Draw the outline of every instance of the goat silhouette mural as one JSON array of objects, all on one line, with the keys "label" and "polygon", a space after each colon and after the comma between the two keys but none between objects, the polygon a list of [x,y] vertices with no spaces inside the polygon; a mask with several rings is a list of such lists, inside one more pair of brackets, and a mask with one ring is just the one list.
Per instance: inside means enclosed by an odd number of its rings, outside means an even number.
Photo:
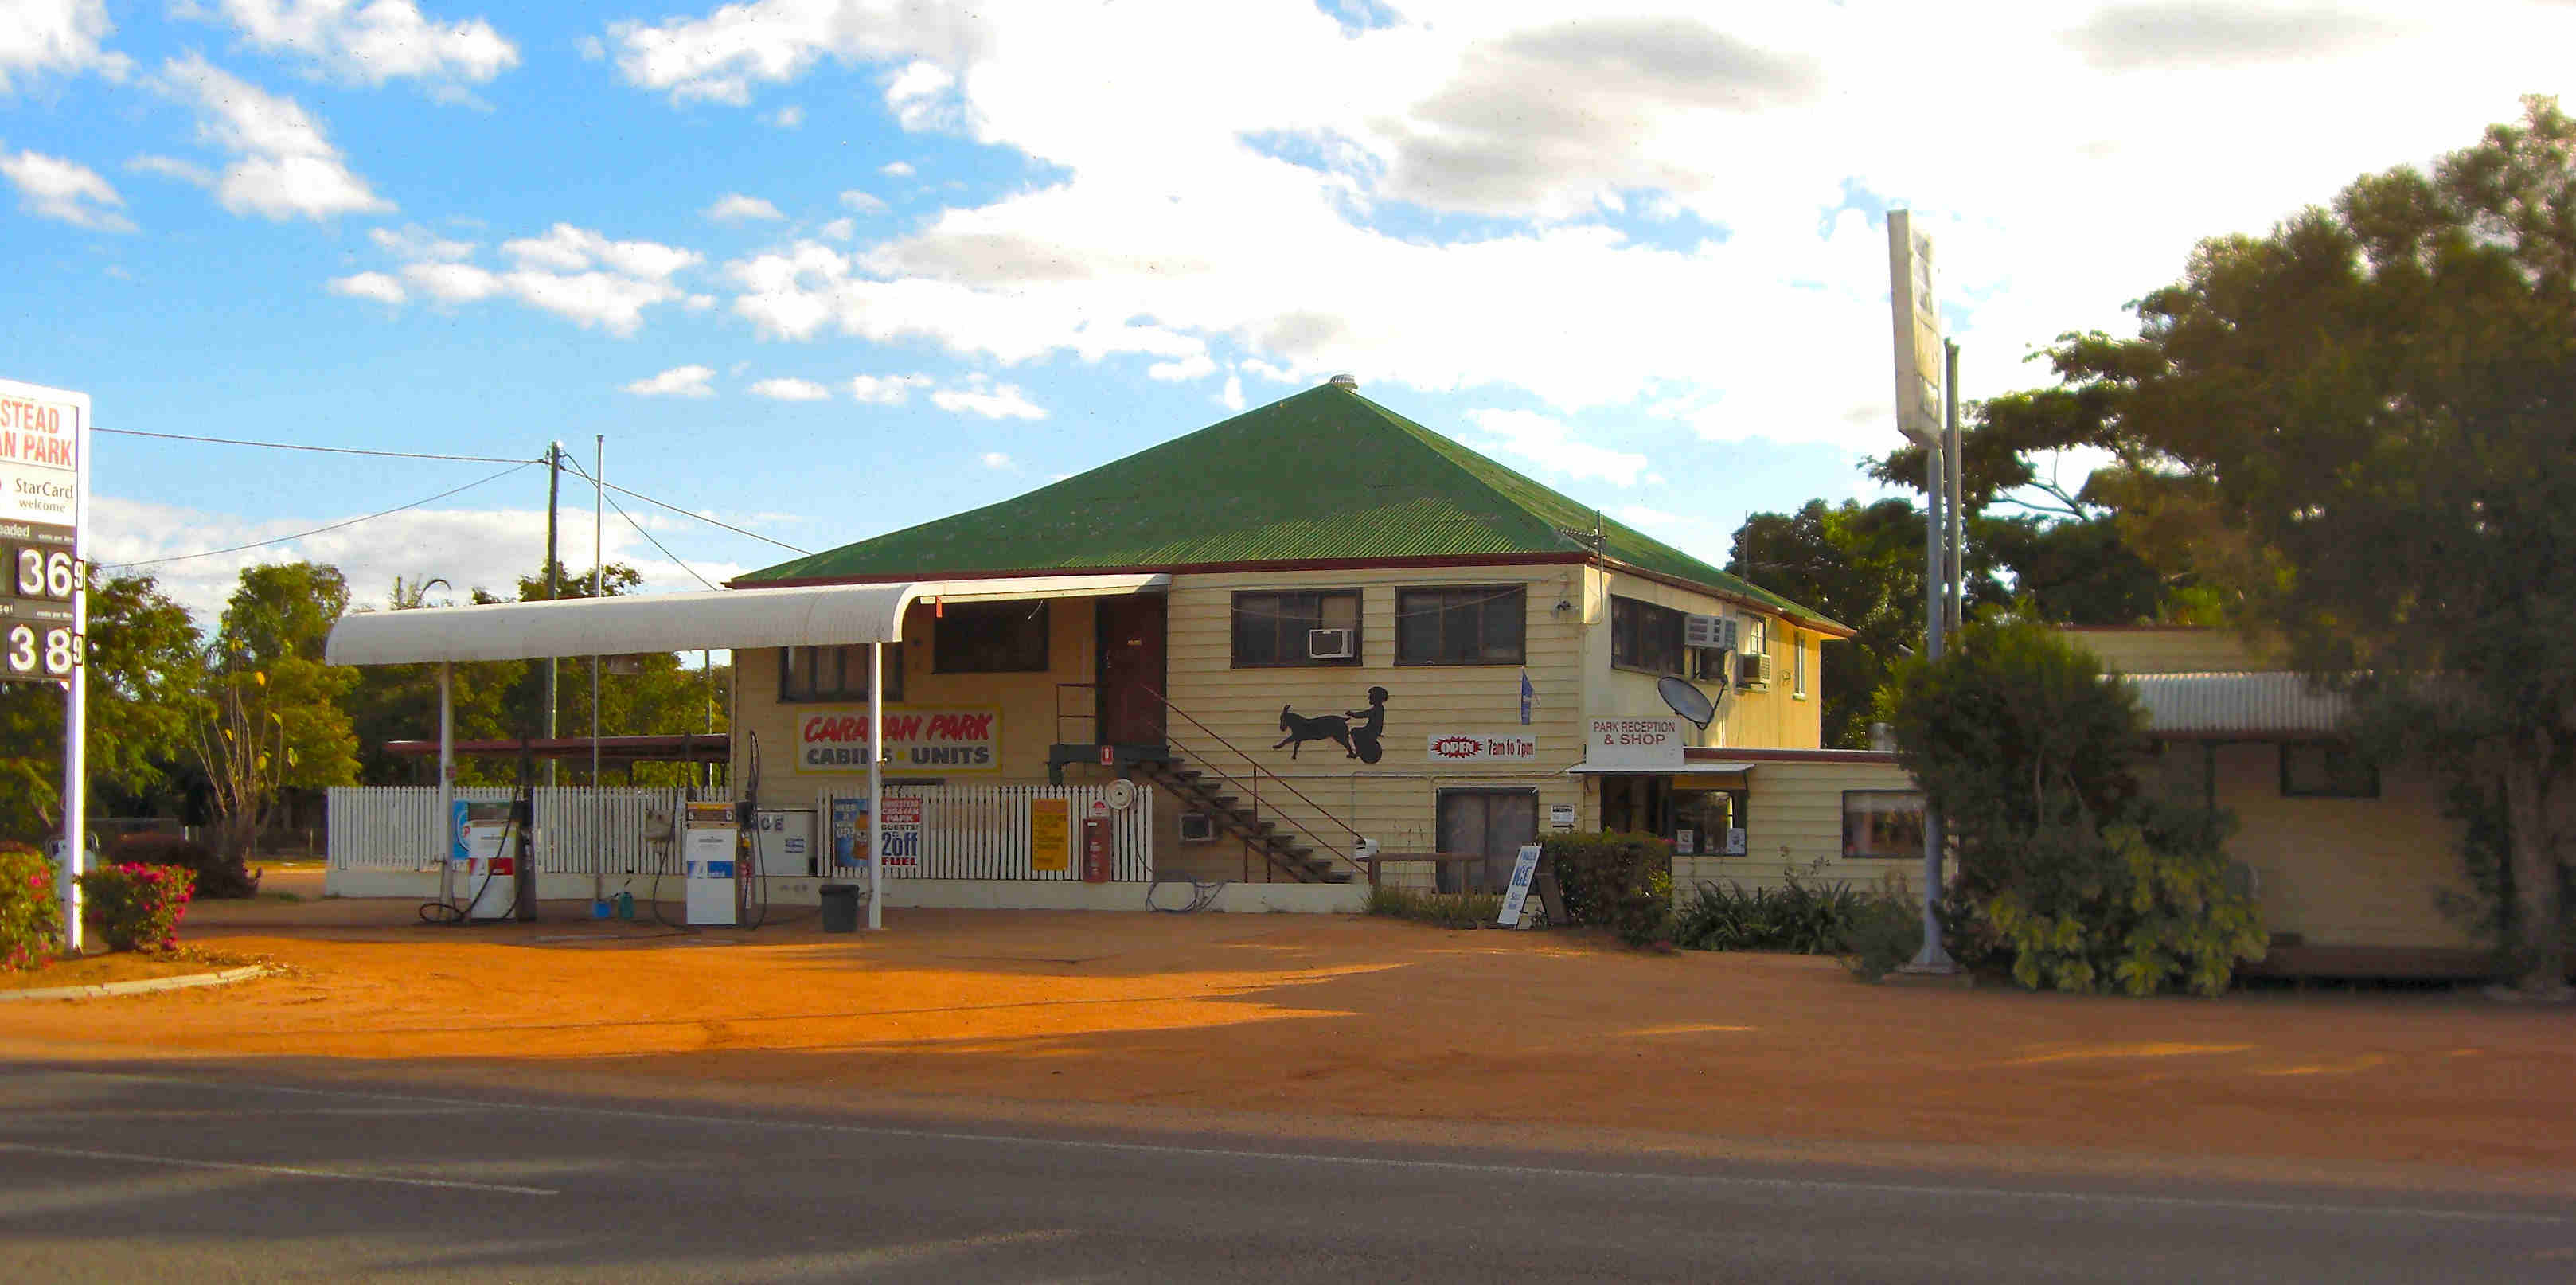
[{"label": "goat silhouette mural", "polygon": [[1293,761],[1303,743],[1311,741],[1330,741],[1344,748],[1347,756],[1373,765],[1383,758],[1382,738],[1388,694],[1382,687],[1370,687],[1367,693],[1367,707],[1340,715],[1301,716],[1293,712],[1293,705],[1283,705],[1278,725],[1285,735],[1272,748],[1290,748]]}]

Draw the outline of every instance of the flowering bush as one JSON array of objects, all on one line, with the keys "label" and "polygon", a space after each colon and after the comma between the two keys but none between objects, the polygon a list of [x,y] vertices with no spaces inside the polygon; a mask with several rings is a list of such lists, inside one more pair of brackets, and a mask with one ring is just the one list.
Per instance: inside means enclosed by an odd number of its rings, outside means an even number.
[{"label": "flowering bush", "polygon": [[0,971],[21,971],[46,967],[61,950],[62,927],[54,863],[35,850],[22,844],[0,844]]},{"label": "flowering bush", "polygon": [[79,876],[86,899],[85,919],[96,927],[112,949],[152,951],[170,950],[177,946],[177,925],[192,894],[193,873],[175,867],[125,863]]}]

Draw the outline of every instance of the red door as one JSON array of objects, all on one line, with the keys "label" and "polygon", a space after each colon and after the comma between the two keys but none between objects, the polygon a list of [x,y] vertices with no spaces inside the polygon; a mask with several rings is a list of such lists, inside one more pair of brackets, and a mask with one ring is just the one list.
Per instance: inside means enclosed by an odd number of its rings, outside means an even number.
[{"label": "red door", "polygon": [[1166,599],[1158,594],[1097,598],[1099,623],[1098,658],[1099,735],[1101,742],[1126,745],[1159,745],[1165,741],[1165,712],[1160,696],[1166,680]]}]

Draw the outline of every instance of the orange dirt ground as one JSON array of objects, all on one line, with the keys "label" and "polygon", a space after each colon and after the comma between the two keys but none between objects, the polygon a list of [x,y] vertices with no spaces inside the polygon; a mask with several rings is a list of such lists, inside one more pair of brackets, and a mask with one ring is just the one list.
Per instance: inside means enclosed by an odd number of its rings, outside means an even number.
[{"label": "orange dirt ground", "polygon": [[[2473,1183],[2576,1193],[2576,1015],[2451,993],[2272,993],[2154,1001],[1860,985],[1831,960],[1778,955],[1640,954],[1573,933],[1455,932],[1362,917],[890,911],[882,935],[823,936],[807,907],[756,933],[592,922],[550,903],[548,922],[458,929],[419,926],[407,901],[267,900],[193,905],[183,935],[206,949],[287,963],[293,973],[224,989],[0,1006],[0,1055],[57,1058],[205,1057],[374,1075],[794,1107],[896,1110],[1156,1127],[1284,1129],[1483,1141],[1898,1158],[1915,1151],[2135,1170],[2202,1165],[2320,1180]],[[318,873],[279,871],[269,886],[318,896]]]}]

